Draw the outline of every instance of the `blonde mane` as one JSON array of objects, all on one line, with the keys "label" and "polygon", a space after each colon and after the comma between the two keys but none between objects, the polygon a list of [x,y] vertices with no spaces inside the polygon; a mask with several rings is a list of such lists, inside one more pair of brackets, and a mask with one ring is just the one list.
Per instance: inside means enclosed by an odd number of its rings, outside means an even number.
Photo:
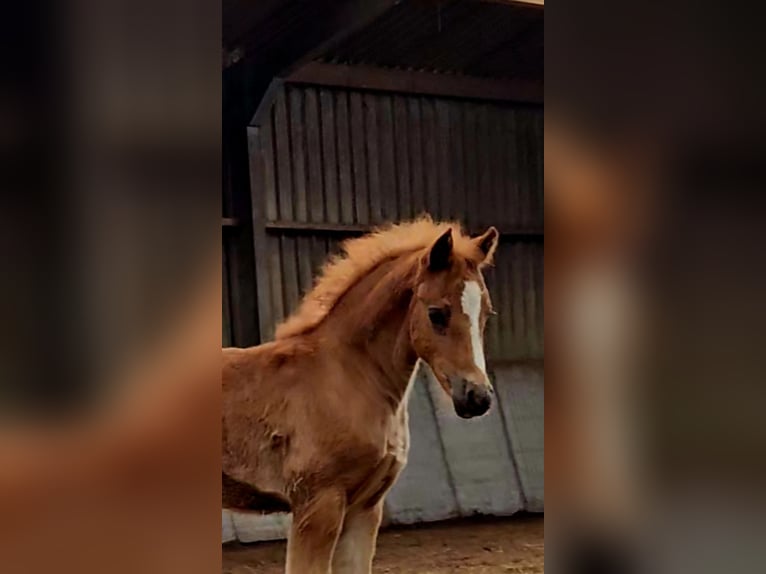
[{"label": "blonde mane", "polygon": [[303,299],[298,309],[276,328],[276,339],[286,339],[312,330],[326,318],[340,298],[363,277],[386,260],[429,247],[450,227],[453,232],[454,251],[466,258],[478,257],[476,247],[469,236],[463,233],[460,224],[453,222],[435,222],[427,216],[413,221],[382,227],[362,237],[345,241],[342,246],[342,253],[333,257],[325,264],[312,289]]}]

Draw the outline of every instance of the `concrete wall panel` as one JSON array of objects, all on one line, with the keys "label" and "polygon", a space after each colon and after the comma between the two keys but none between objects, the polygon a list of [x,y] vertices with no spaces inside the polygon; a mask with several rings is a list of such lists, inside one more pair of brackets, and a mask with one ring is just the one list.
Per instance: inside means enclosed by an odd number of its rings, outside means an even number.
[{"label": "concrete wall panel", "polygon": [[253,513],[232,513],[234,527],[237,539],[241,542],[246,543],[260,541],[278,540],[286,538],[292,521],[292,514],[282,514],[284,513],[264,515]]},{"label": "concrete wall panel", "polygon": [[496,387],[506,427],[512,448],[514,462],[520,478],[526,500],[526,510],[534,512],[543,512],[544,492],[544,391],[542,367],[536,367],[523,365],[495,370]]},{"label": "concrete wall panel", "polygon": [[462,419],[456,415],[451,401],[435,379],[431,379],[428,386],[431,394],[451,476],[455,486],[459,510],[462,516],[470,516],[475,514],[498,515],[509,515],[523,509],[522,493],[510,455],[510,451],[501,414],[496,404],[486,416],[467,420]]}]

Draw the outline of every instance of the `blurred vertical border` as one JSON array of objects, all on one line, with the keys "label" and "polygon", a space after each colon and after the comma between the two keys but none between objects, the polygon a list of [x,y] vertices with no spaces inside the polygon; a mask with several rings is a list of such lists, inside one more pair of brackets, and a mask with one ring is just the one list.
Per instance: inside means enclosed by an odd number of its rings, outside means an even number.
[{"label": "blurred vertical border", "polygon": [[0,217],[0,331],[0,560],[3,572],[211,572],[220,564],[218,407],[219,390],[221,159],[221,6],[204,2],[80,1],[68,2],[21,2],[4,6],[0,26],[2,73],[0,87],[0,154],[2,169]]},{"label": "blurred vertical border", "polygon": [[661,572],[750,572],[764,569],[757,541],[766,533],[764,470],[766,431],[760,411],[765,399],[761,336],[766,313],[763,301],[763,180],[765,117],[762,102],[766,84],[760,55],[765,45],[757,7],[693,2],[577,2],[548,6],[546,28],[546,353],[546,425],[547,563],[556,571]]}]

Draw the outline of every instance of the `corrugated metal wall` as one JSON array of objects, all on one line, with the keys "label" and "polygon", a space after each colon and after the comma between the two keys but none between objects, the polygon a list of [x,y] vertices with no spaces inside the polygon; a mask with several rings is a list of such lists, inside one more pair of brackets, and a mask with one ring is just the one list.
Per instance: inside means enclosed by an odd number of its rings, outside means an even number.
[{"label": "corrugated metal wall", "polygon": [[[288,86],[280,92],[260,134],[263,167],[261,183],[266,245],[259,252],[265,255],[262,266],[266,293],[259,288],[261,332],[266,340],[272,336],[275,325],[289,313],[312,283],[312,276],[329,251],[336,251],[340,240],[371,225],[408,219],[427,211],[436,218],[461,220],[473,232],[494,224],[505,233],[495,268],[486,275],[500,314],[488,331],[489,354],[497,359],[542,358],[542,237],[543,217],[542,184],[542,110],[487,103],[298,86]],[[531,236],[512,235],[518,232],[531,232]]]},{"label": "corrugated metal wall", "polygon": [[[456,418],[442,391],[426,380],[418,384],[410,405],[412,446],[409,465],[387,499],[387,520],[406,523],[475,514],[509,514],[524,509],[538,511],[543,507],[543,393],[541,360],[543,356],[543,275],[542,108],[292,85],[281,88],[269,113],[251,135],[253,201],[254,205],[260,331],[264,341],[272,338],[275,325],[294,309],[329,252],[337,251],[340,241],[383,222],[407,219],[427,211],[436,218],[460,220],[475,233],[493,224],[503,233],[495,267],[485,274],[498,314],[487,326],[488,356],[498,392],[498,404],[487,416],[471,422]],[[287,523],[284,517],[225,516],[229,537],[250,541],[281,536]]]},{"label": "corrugated metal wall", "polygon": [[464,218],[470,227],[492,223],[509,226],[540,225],[542,221],[542,110],[533,108],[517,108],[495,104],[287,85],[276,98],[269,121],[263,127],[266,214],[268,221],[364,224],[407,218],[429,209],[435,216]]}]

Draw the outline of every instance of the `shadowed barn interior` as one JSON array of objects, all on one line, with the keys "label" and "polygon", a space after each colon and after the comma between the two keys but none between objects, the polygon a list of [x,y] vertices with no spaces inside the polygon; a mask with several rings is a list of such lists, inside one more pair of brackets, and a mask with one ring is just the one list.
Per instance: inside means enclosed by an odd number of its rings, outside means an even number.
[{"label": "shadowed barn interior", "polygon": [[[223,73],[224,150],[223,249],[223,346],[250,346],[273,339],[276,325],[295,309],[327,256],[337,251],[340,242],[386,222],[407,220],[427,211],[436,219],[459,220],[473,234],[495,225],[501,236],[494,267],[484,273],[497,312],[485,329],[487,364],[498,395],[488,416],[468,421],[458,419],[427,372],[420,373],[409,403],[412,441],[408,465],[385,501],[385,522],[407,524],[476,515],[510,515],[520,511],[543,511],[543,8],[516,2],[466,0],[438,2],[426,0],[291,3],[283,0],[224,2]],[[223,513],[223,539],[247,542],[282,537],[290,516]]]}]

